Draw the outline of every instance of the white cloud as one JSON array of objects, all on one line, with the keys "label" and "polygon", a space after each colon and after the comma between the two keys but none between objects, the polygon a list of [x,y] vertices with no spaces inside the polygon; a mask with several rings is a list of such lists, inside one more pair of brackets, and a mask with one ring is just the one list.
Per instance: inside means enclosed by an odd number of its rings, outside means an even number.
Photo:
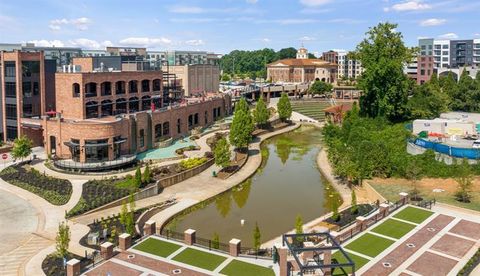
[{"label": "white cloud", "polygon": [[65,47],[65,43],[59,40],[31,40],[27,42],[29,43],[33,43],[37,46],[44,47],[54,47],[52,46],[59,47]]},{"label": "white cloud", "polygon": [[300,2],[301,4],[306,6],[313,7],[319,6],[327,4],[331,2],[331,0],[300,0]]},{"label": "white cloud", "polygon": [[185,43],[186,45],[195,46],[205,45],[205,42],[203,40],[199,39],[195,39],[193,40],[189,40],[185,41]]},{"label": "white cloud", "polygon": [[56,31],[60,30],[63,26],[71,25],[76,27],[79,30],[83,31],[87,30],[89,26],[92,22],[90,18],[84,17],[79,17],[81,18],[68,19],[64,18],[51,20],[49,26],[50,29]]},{"label": "white cloud", "polygon": [[384,11],[388,11],[392,10],[400,12],[405,11],[417,11],[430,9],[433,7],[425,2],[424,4],[422,0],[407,0],[400,3],[394,4],[392,7],[388,8],[384,8]]},{"label": "white cloud", "polygon": [[267,38],[263,38],[262,41],[266,43],[272,42],[271,41],[271,39]]},{"label": "white cloud", "polygon": [[316,39],[313,37],[308,36],[304,36],[298,39],[301,41],[312,41]]},{"label": "white cloud", "polygon": [[249,4],[255,4],[259,1],[257,0],[247,0],[245,1]]},{"label": "white cloud", "polygon": [[427,19],[420,22],[420,25],[425,27],[432,26],[437,26],[442,25],[446,23],[446,19],[430,18],[432,19]]},{"label": "white cloud", "polygon": [[173,13],[190,14],[198,14],[203,13],[206,11],[203,8],[194,6],[174,6],[170,8],[169,11]]},{"label": "white cloud", "polygon": [[438,38],[445,39],[457,39],[460,37],[457,34],[453,33],[448,33],[440,35],[439,34]]},{"label": "white cloud", "polygon": [[120,40],[119,42],[121,45],[132,46],[152,47],[169,45],[172,44],[172,40],[169,39],[164,37],[157,38],[139,37],[130,37]]}]

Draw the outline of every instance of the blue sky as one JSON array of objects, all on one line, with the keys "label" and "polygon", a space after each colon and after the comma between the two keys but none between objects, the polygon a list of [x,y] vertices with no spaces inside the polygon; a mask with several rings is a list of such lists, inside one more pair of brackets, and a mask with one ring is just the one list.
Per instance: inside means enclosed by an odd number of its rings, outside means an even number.
[{"label": "blue sky", "polygon": [[383,21],[399,23],[398,30],[403,33],[407,45],[414,46],[419,37],[450,38],[480,38],[479,18],[480,0],[259,0],[74,0],[0,0],[0,42],[14,43],[32,41],[41,45],[76,46],[92,49],[103,49],[106,45],[147,47],[153,49],[177,49],[206,50],[221,53],[227,53],[234,49],[257,49],[267,47],[277,50],[286,47],[299,47],[302,43],[312,52],[320,52],[331,49],[354,49],[369,27]]}]

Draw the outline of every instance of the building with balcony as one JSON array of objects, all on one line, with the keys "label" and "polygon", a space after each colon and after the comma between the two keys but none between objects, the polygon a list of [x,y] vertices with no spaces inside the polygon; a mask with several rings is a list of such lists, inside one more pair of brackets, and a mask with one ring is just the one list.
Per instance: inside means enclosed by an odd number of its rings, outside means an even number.
[{"label": "building with balcony", "polygon": [[[200,97],[183,99],[179,102],[174,102],[166,107],[163,102],[163,72],[159,70],[142,71],[96,70],[95,57],[75,58],[70,66],[65,66],[62,72],[54,73],[53,108],[47,108],[50,99],[46,99],[45,89],[38,89],[38,97],[32,97],[32,116],[26,116],[25,107],[21,113],[15,108],[15,126],[18,132],[10,131],[10,119],[3,121],[9,131],[6,137],[26,135],[33,140],[36,146],[43,146],[48,154],[56,159],[55,164],[67,169],[94,170],[119,167],[134,162],[136,154],[153,148],[160,142],[170,138],[174,139],[188,135],[193,128],[207,126],[231,112],[230,98],[216,93],[205,93]],[[22,106],[26,96],[18,97],[21,92],[24,96],[29,90],[24,90],[26,80],[37,82],[39,86],[47,84],[43,75],[47,70],[33,70],[29,79],[17,77],[22,74],[19,68],[23,68],[31,61],[39,62],[39,69],[44,67],[42,53],[22,53],[17,51],[12,53],[2,53],[2,76],[6,75],[7,82],[22,83],[23,87],[14,87],[16,106]],[[16,59],[22,62],[22,67],[14,66],[9,62]],[[10,118],[10,113],[5,112],[6,118]],[[5,102],[10,105],[10,99]],[[11,106],[6,106],[9,111]]]}]

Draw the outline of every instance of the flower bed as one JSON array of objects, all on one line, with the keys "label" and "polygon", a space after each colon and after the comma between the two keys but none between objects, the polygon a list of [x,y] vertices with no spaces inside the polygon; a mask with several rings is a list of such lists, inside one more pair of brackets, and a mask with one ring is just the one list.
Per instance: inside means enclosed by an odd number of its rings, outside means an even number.
[{"label": "flower bed", "polygon": [[372,211],[374,208],[372,205],[368,204],[360,204],[356,213],[354,214],[352,213],[350,208],[348,208],[339,213],[339,219],[335,220],[331,217],[328,218],[324,220],[325,222],[342,227],[351,223],[355,221],[356,217],[365,215]]},{"label": "flower bed", "polygon": [[[42,269],[44,273],[48,276],[67,276],[66,268],[63,267],[63,258],[60,257],[54,254],[50,254],[43,260],[42,265]],[[65,258],[68,260],[75,258],[75,259],[80,260],[81,271],[85,271],[86,267],[93,263],[91,259],[87,259],[83,257],[71,253]]]},{"label": "flower bed", "polygon": [[139,187],[135,186],[133,177],[127,176],[126,178],[118,179],[114,178],[103,180],[91,180],[83,185],[82,195],[79,201],[72,210],[67,213],[67,218],[81,214],[116,200],[127,196],[131,193],[135,192]]},{"label": "flower bed", "polygon": [[460,276],[464,276],[471,275],[472,271],[480,264],[480,249],[478,249],[476,253],[470,259],[460,271],[458,274]]},{"label": "flower bed", "polygon": [[59,179],[41,174],[41,173],[33,168],[31,168],[27,165],[22,166],[18,165],[13,165],[0,172],[0,177],[7,182],[33,193],[43,198],[52,204],[57,205],[65,205],[69,200],[72,193],[72,184],[67,180]]},{"label": "flower bed", "polygon": [[183,160],[179,163],[180,167],[184,170],[188,170],[201,165],[208,161],[209,160],[205,157],[194,157],[196,158],[191,158]]}]

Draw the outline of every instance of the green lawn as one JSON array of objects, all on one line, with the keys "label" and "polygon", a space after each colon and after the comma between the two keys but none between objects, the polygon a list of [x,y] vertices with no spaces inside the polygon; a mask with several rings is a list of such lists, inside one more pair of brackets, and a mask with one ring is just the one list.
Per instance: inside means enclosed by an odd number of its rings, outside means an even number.
[{"label": "green lawn", "polygon": [[222,262],[226,260],[226,257],[221,256],[198,250],[190,248],[187,248],[174,257],[173,260],[187,264],[197,267],[212,271],[219,266]]},{"label": "green lawn", "polygon": [[[355,268],[357,271],[367,263],[370,261],[366,259],[357,255],[353,254],[347,252],[348,255],[352,260],[355,264]],[[332,260],[336,258],[339,263],[345,263],[349,262],[347,260],[339,250],[332,255]],[[340,275],[344,275],[343,271],[338,268],[334,270],[332,275],[338,276]],[[352,273],[351,268],[349,267],[344,267],[344,269],[348,274]]]},{"label": "green lawn", "polygon": [[375,257],[387,248],[394,243],[394,241],[380,237],[367,233],[345,246],[345,248],[352,250],[357,252],[371,257]]},{"label": "green lawn", "polygon": [[173,243],[167,242],[153,238],[148,238],[148,239],[133,248],[135,249],[162,257],[166,257],[170,255],[181,247],[181,246]]},{"label": "green lawn", "polygon": [[392,219],[389,219],[384,222],[373,229],[370,231],[380,234],[394,238],[398,239],[402,237],[416,227],[414,225]]},{"label": "green lawn", "polygon": [[404,220],[419,224],[420,223],[421,223],[433,214],[433,212],[409,206],[393,216],[393,217]]},{"label": "green lawn", "polygon": [[233,260],[222,270],[219,273],[231,276],[244,276],[242,275],[250,276],[248,275],[255,276],[274,276],[275,274],[273,270],[269,268],[256,265],[236,260]]}]

